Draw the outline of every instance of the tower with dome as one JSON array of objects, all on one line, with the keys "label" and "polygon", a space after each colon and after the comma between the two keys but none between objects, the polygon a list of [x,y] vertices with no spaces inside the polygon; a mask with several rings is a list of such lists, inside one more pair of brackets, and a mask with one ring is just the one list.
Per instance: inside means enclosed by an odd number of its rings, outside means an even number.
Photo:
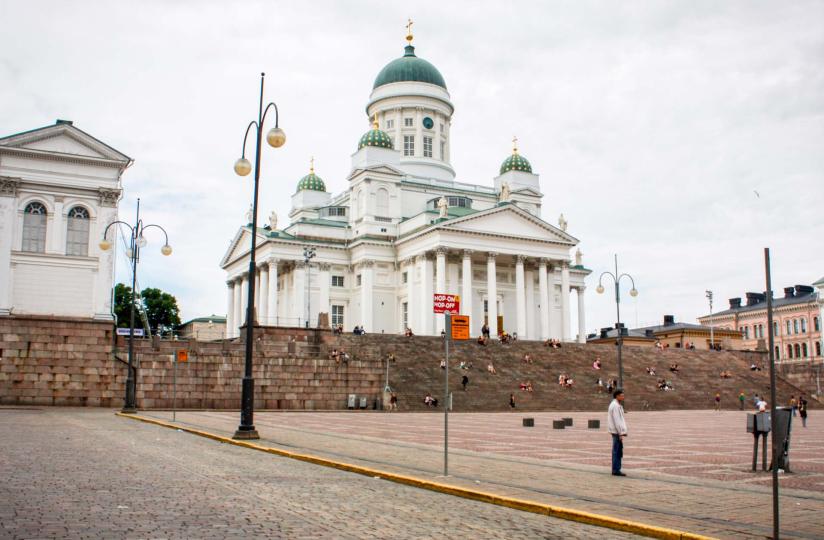
[{"label": "tower with dome", "polygon": [[[357,325],[372,333],[401,333],[408,328],[418,335],[438,335],[444,327],[444,316],[433,314],[433,293],[459,294],[461,314],[470,315],[471,333],[478,335],[484,322],[499,332],[517,333],[519,339],[554,339],[585,341],[584,279],[591,272],[571,256],[579,241],[564,229],[543,220],[540,179],[513,139],[511,153],[505,157],[491,182],[474,183],[459,177],[450,162],[451,123],[454,110],[444,77],[433,64],[417,55],[410,30],[402,56],[389,62],[377,73],[365,110],[370,126],[353,147],[347,190],[332,195],[312,163],[308,173],[297,181],[287,225],[283,229],[240,227],[220,263],[227,276],[227,337],[239,336],[245,305],[246,279],[256,279],[257,324],[275,326],[316,326],[321,313],[327,314],[329,323],[350,330]],[[258,236],[258,268],[253,277],[248,274],[250,234]],[[578,321],[570,321],[572,290],[576,293]],[[315,248],[315,256],[307,267],[303,254],[306,247]]]}]

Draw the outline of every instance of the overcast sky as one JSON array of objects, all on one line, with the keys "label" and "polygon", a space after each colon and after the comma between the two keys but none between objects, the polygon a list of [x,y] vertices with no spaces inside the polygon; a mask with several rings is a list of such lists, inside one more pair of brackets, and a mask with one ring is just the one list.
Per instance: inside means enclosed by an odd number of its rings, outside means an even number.
[{"label": "overcast sky", "polygon": [[[554,224],[562,211],[592,273],[587,292],[588,330],[615,323],[613,296],[594,294],[599,276],[619,254],[620,270],[632,274],[641,295],[622,304],[624,320],[631,326],[658,323],[666,313],[686,322],[708,312],[704,289],[715,290],[717,312],[732,297],[764,289],[763,247],[772,247],[773,288],[813,282],[824,275],[824,2],[782,2],[413,2],[53,2],[0,0],[0,134],[6,135],[66,119],[136,160],[125,174],[121,217],[132,220],[136,196],[142,199],[143,218],[167,228],[175,251],[171,259],[159,256],[160,238],[153,238],[137,273],[142,287],[157,286],[178,296],[183,319],[226,311],[225,273],[217,266],[250,205],[252,180],[232,173],[247,123],[256,117],[259,72],[267,72],[266,100],[277,101],[288,140],[283,149],[266,148],[262,166],[260,219],[276,210],[284,227],[294,187],[314,154],[316,170],[332,193],[343,191],[360,135],[370,127],[364,111],[375,76],[386,63],[402,55],[406,20],[411,16],[418,55],[432,62],[443,73],[455,107],[452,131],[452,162],[459,181],[491,186],[502,160],[510,153],[512,135],[541,178],[544,219]],[[118,260],[118,279],[128,280],[123,257]]]}]

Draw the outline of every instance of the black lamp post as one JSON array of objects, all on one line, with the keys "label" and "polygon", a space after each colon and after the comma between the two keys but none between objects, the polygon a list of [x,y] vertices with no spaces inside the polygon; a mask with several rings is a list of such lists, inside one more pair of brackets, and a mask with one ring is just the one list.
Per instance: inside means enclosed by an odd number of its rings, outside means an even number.
[{"label": "black lamp post", "polygon": [[622,344],[623,346],[623,330],[620,321],[620,282],[622,278],[627,277],[632,283],[632,288],[629,292],[630,296],[635,297],[639,294],[635,286],[634,279],[628,274],[618,274],[617,253],[615,256],[615,272],[604,271],[599,278],[599,283],[596,289],[597,294],[602,294],[605,290],[601,282],[602,278],[607,275],[613,278],[615,285],[615,298],[617,317],[616,328],[618,335],[617,341],[618,353],[618,387],[623,389]]},{"label": "black lamp post", "polygon": [[134,363],[133,359],[134,349],[134,327],[136,295],[136,273],[140,250],[148,244],[143,234],[145,230],[154,227],[164,232],[165,242],[160,251],[165,257],[173,253],[168,241],[168,234],[161,226],[154,224],[145,225],[139,216],[140,202],[138,197],[137,202],[136,222],[134,226],[122,221],[115,221],[109,224],[104,231],[102,239],[99,244],[100,249],[106,251],[112,247],[112,243],[106,239],[107,232],[113,225],[118,224],[124,225],[130,229],[130,246],[128,254],[130,258],[132,267],[132,294],[130,310],[130,324],[128,358],[128,368],[125,399],[122,413],[136,413],[136,380],[134,374]]},{"label": "black lamp post", "polygon": [[255,305],[256,242],[259,184],[261,156],[262,129],[267,112],[273,107],[275,111],[275,127],[268,132],[266,138],[269,145],[276,148],[282,147],[286,139],[285,133],[278,126],[278,110],[276,104],[271,102],[263,109],[263,94],[265,73],[261,73],[259,108],[258,119],[248,124],[243,143],[242,156],[234,163],[234,171],[241,176],[247,176],[252,170],[251,164],[245,157],[246,144],[250,129],[254,126],[256,133],[256,151],[255,156],[251,240],[246,317],[245,368],[242,384],[241,415],[240,424],[232,438],[239,439],[258,439],[259,435],[253,423],[254,395],[254,380],[252,376],[252,358],[254,345]]},{"label": "black lamp post", "polygon": [[316,256],[316,249],[313,247],[304,247],[303,256],[304,254],[304,260],[306,267],[306,275],[307,285],[306,290],[307,312],[307,318],[305,324],[306,328],[310,328],[311,310],[311,266],[310,268],[311,259]]}]

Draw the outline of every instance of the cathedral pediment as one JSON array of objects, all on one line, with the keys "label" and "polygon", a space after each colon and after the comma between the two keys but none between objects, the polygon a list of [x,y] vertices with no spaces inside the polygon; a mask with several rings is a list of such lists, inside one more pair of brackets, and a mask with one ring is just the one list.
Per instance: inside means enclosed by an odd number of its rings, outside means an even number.
[{"label": "cathedral pediment", "polygon": [[383,174],[395,176],[405,176],[404,172],[394,167],[387,165],[378,165],[374,166],[353,169],[348,178],[349,181],[363,174]]},{"label": "cathedral pediment", "polygon": [[6,137],[0,139],[0,147],[24,151],[30,151],[37,154],[52,154],[97,160],[108,160],[129,163],[132,159],[67,122],[61,123]]},{"label": "cathedral pediment", "polygon": [[[230,243],[229,247],[226,252],[220,263],[220,267],[224,267],[230,262],[245,253],[248,253],[250,248],[250,238],[251,232],[249,227],[241,227]],[[259,229],[257,236],[258,238],[257,243],[258,249],[266,240],[266,235]]]},{"label": "cathedral pediment", "polygon": [[471,214],[467,216],[442,223],[439,228],[445,230],[451,230],[500,236],[509,236],[571,245],[576,245],[578,240],[564,231],[521,209],[511,204],[503,204],[491,209]]}]

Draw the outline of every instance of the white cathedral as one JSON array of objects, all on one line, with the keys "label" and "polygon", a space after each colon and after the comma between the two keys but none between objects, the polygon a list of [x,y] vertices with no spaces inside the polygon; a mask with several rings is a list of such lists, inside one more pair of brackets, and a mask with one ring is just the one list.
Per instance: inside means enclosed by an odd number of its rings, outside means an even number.
[{"label": "white cathedral", "polygon": [[[443,76],[430,62],[416,56],[411,34],[403,56],[387,64],[376,77],[366,111],[374,125],[361,138],[353,158],[346,191],[333,196],[313,168],[298,182],[286,228],[278,229],[277,216],[272,212],[268,225],[253,231],[251,223],[240,228],[220,264],[227,274],[228,298],[227,337],[239,336],[244,320],[248,280],[255,279],[255,304],[258,324],[276,326],[315,326],[320,313],[327,313],[333,326],[342,325],[348,331],[359,325],[368,333],[402,333],[407,328],[420,335],[438,335],[444,327],[444,316],[433,314],[433,293],[460,295],[460,313],[470,316],[472,335],[480,335],[483,322],[488,322],[493,336],[504,330],[523,339],[570,339],[570,292],[575,289],[578,303],[577,342],[585,342],[584,280],[591,271],[583,267],[579,250],[571,262],[569,254],[579,241],[569,234],[562,215],[557,228],[542,219],[540,182],[527,159],[514,147],[490,186],[458,182],[450,161],[450,125],[454,110]],[[256,274],[248,275],[251,235],[256,235]],[[314,258],[305,257],[306,249],[314,250]]]}]

